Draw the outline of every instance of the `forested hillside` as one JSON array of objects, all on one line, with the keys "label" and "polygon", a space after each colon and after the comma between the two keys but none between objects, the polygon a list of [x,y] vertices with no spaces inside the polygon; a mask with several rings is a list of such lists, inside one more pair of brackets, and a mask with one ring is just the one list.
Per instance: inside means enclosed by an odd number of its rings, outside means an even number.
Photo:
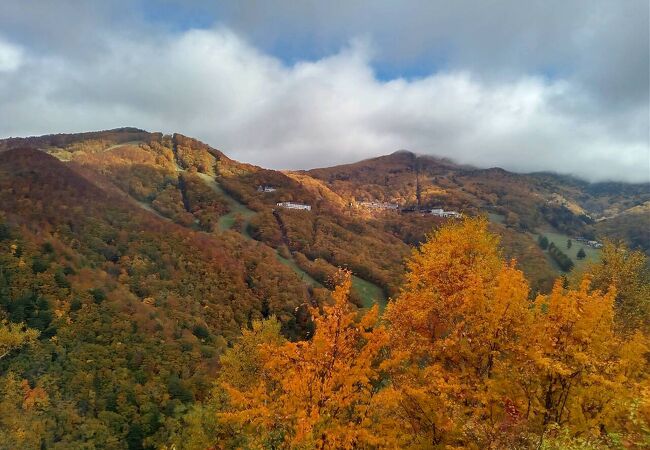
[{"label": "forested hillside", "polygon": [[544,173],[518,174],[499,169],[479,169],[455,164],[451,161],[400,151],[392,154],[347,165],[306,171],[308,174],[324,182],[336,192],[348,199],[388,201],[422,209],[437,207],[460,210],[472,214],[488,212],[502,216],[505,225],[518,231],[528,232],[547,227],[572,235],[603,239],[609,237],[613,228],[619,228],[616,238],[623,238],[632,247],[650,250],[650,242],[640,229],[650,229],[650,216],[647,205],[650,200],[650,184],[590,183],[570,177]]},{"label": "forested hillside", "polygon": [[[23,149],[0,153],[0,202],[2,210],[1,274],[3,322],[22,323],[40,332],[39,340],[25,352],[6,354],[1,363],[4,391],[0,420],[4,436],[11,436],[13,444],[2,448],[37,448],[40,441],[48,448],[73,448],[81,442],[93,442],[96,447],[139,448],[163,444],[170,426],[190,404],[206,395],[212,378],[218,371],[220,353],[239,335],[239,329],[254,320],[277,315],[287,336],[304,337],[312,327],[303,305],[319,300],[319,290],[306,286],[291,269],[279,263],[273,250],[231,231],[221,232],[218,237],[164,220],[138,206],[132,198],[99,187],[65,164],[43,152]],[[25,405],[22,396],[36,388],[38,403],[26,417],[19,413]]]},{"label": "forested hillside", "polygon": [[[403,152],[350,165],[304,172],[274,171],[235,161],[220,151],[192,138],[127,128],[102,132],[0,140],[0,449],[66,448],[410,448],[461,447],[532,448],[543,440],[553,449],[583,441],[597,449],[615,443],[631,448],[648,440],[647,326],[649,289],[646,256],[622,246],[605,246],[601,258],[563,274],[536,239],[541,232],[627,240],[629,247],[647,249],[647,185],[592,185],[547,174],[519,175],[496,169],[482,170]],[[426,212],[435,206],[464,213],[465,219],[438,217]],[[302,210],[277,206],[282,201],[310,207]],[[367,204],[397,204],[393,209],[369,208]]]},{"label": "forested hillside", "polygon": [[351,279],[343,272],[332,304],[312,309],[316,331],[312,339],[293,343],[282,338],[275,318],[255,322],[243,332],[242,339],[222,356],[222,370],[207,401],[193,409],[184,420],[187,426],[172,441],[185,448],[415,448],[573,449],[646,448],[650,438],[649,304],[650,276],[644,254],[608,246],[603,264],[592,265],[587,275],[568,284],[558,279],[551,293],[529,299],[529,285],[523,274],[499,255],[498,237],[488,232],[485,220],[469,219],[463,223],[446,225],[434,234],[408,261],[408,274],[400,295],[389,305],[381,321],[376,307],[359,318],[348,302]]}]

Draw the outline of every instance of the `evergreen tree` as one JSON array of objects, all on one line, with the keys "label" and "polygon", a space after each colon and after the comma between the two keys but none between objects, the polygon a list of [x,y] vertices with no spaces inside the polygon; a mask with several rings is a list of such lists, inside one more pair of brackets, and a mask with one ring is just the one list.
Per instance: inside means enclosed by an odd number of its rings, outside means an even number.
[{"label": "evergreen tree", "polygon": [[547,237],[545,236],[540,236],[538,240],[538,242],[541,248],[544,250],[548,249],[549,245],[549,241]]}]

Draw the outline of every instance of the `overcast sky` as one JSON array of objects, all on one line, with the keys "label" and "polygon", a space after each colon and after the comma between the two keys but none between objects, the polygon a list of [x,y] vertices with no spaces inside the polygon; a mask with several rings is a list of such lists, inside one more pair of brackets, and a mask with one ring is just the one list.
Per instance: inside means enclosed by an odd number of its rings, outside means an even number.
[{"label": "overcast sky", "polygon": [[238,159],[272,168],[309,168],[350,162],[403,149],[451,158],[459,162],[526,172],[548,170],[573,174],[591,180],[650,181],[649,2],[645,0],[535,0],[305,1],[92,0],[0,0],[0,137],[86,131],[134,125],[151,131],[178,132],[198,138]]}]

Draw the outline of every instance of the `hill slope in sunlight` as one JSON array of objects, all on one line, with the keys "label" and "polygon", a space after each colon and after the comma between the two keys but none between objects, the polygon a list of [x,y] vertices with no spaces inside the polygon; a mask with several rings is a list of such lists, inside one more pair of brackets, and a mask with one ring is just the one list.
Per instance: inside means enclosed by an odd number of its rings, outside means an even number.
[{"label": "hill slope in sunlight", "polygon": [[[482,170],[404,151],[344,166],[293,172],[270,170],[233,160],[219,150],[181,134],[167,135],[129,128],[108,131],[0,140],[0,320],[22,323],[41,332],[36,345],[0,361],[0,375],[13,392],[42,396],[40,410],[30,410],[24,419],[33,425],[35,442],[73,446],[92,435],[97,446],[110,447],[114,441],[154,448],[164,444],[189,406],[208,395],[211,380],[219,370],[219,357],[252,321],[276,315],[287,338],[300,340],[314,331],[307,309],[328,301],[339,266],[352,271],[352,302],[363,308],[399,295],[404,273],[404,261],[431,230],[450,220],[425,212],[432,208],[459,211],[468,216],[490,214],[492,230],[500,234],[506,258],[513,258],[531,280],[532,293],[549,290],[558,273],[538,244],[534,233],[553,230],[575,236],[622,238],[648,250],[647,222],[650,193],[646,185],[591,184],[549,174],[518,175],[498,169]],[[25,414],[21,394],[0,404],[7,416]],[[278,207],[280,201],[309,205],[309,211]]]}]

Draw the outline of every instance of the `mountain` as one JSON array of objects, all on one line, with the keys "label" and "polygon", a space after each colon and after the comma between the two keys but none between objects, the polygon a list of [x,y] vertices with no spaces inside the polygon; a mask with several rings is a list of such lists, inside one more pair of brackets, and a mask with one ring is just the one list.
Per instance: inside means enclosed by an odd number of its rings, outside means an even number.
[{"label": "mountain", "polygon": [[305,173],[322,181],[334,191],[345,198],[370,199],[397,203],[423,209],[442,206],[463,211],[473,215],[488,212],[502,216],[505,224],[516,231],[529,232],[551,229],[574,236],[604,239],[610,237],[624,240],[634,247],[650,251],[650,240],[643,230],[650,229],[650,217],[647,206],[650,196],[650,183],[634,184],[607,182],[591,183],[571,177],[547,173],[515,174],[499,168],[481,169],[455,164],[449,160],[419,155],[404,150],[389,155],[341,166],[310,170]]},{"label": "mountain", "polygon": [[[469,215],[490,214],[493,230],[501,234],[505,255],[514,258],[532,281],[533,292],[547,291],[560,273],[537,243],[537,234],[554,232],[560,235],[621,238],[647,250],[649,246],[650,189],[648,185],[594,184],[551,174],[515,174],[499,169],[479,169],[405,151],[342,166],[293,172],[270,170],[237,161],[199,141],[179,134],[165,135],[132,128],[98,132],[0,140],[0,318],[39,330],[38,345],[0,359],[0,418],[21,415],[33,430],[33,440],[48,448],[73,448],[91,440],[97,448],[120,448],[115,442],[128,442],[128,448],[160,447],[180,425],[179,418],[193,402],[206,397],[219,366],[219,357],[253,320],[276,316],[286,337],[300,340],[314,331],[308,308],[327,302],[339,266],[353,273],[353,302],[360,307],[384,303],[400,291],[405,259],[432,229],[449,220],[423,211],[440,207]],[[310,211],[277,207],[281,201],[309,205]],[[34,397],[38,407],[24,408],[24,399]],[[22,436],[9,422],[0,425]]]},{"label": "mountain", "polygon": [[[444,220],[425,214],[382,213],[359,206],[361,202],[393,203],[405,210],[415,211],[442,208],[470,215],[490,214],[494,228],[504,239],[506,255],[517,259],[537,290],[548,290],[556,273],[554,260],[536,248],[537,234],[557,233],[558,238],[622,239],[632,246],[650,250],[650,213],[641,206],[650,201],[650,184],[590,183],[570,177],[546,173],[516,174],[498,168],[480,169],[451,161],[401,150],[392,154],[341,166],[293,172],[268,170],[233,160],[218,150],[179,134],[167,136],[133,128],[122,128],[101,132],[7,139],[0,142],[0,150],[23,147],[38,148],[62,161],[101,188],[123,196],[132,204],[189,229],[210,233],[232,227],[243,232],[240,236],[265,244],[282,257],[279,261],[300,270],[299,277],[310,273],[312,285],[324,285],[337,267],[348,267],[363,280],[372,283],[387,295],[395,295],[400,284],[403,258],[411,252],[409,247],[423,241],[425,234]],[[281,201],[301,202],[312,206],[311,215],[275,207]],[[259,186],[270,186],[273,192],[258,192]]]},{"label": "mountain", "polygon": [[517,174],[498,168],[480,169],[425,155],[419,155],[403,150],[389,155],[340,166],[310,170],[305,173],[324,181],[334,190],[349,196],[365,197],[378,196],[383,200],[399,202],[403,204],[415,204],[419,201],[422,208],[434,206],[443,203],[473,212],[486,209],[504,212],[519,212],[526,219],[518,224],[524,228],[532,228],[546,224],[555,219],[552,211],[535,215],[546,205],[551,209],[562,207],[568,209],[576,216],[588,215],[594,222],[615,217],[629,209],[645,203],[650,199],[650,183],[640,184],[615,183],[611,182],[591,183],[571,177],[547,173]]}]

